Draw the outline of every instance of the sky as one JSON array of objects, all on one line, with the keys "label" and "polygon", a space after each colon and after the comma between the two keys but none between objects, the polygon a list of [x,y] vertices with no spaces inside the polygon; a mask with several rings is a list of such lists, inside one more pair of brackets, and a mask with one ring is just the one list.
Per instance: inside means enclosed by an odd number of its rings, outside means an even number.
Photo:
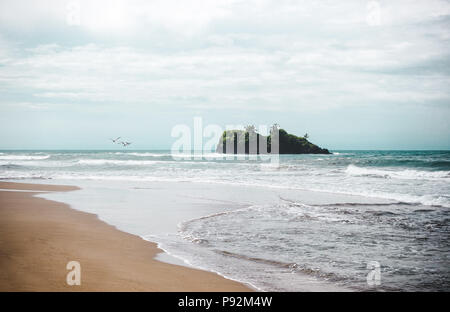
[{"label": "sky", "polygon": [[119,136],[134,143],[128,148],[141,149],[169,149],[176,138],[171,137],[172,128],[183,123],[193,129],[194,117],[201,117],[204,125],[270,125],[276,122],[289,132],[299,135],[308,133],[312,142],[329,149],[450,149],[450,2],[437,0],[417,1],[325,1],[246,0],[124,1],[0,0],[0,149],[101,149],[118,148],[107,139]]}]

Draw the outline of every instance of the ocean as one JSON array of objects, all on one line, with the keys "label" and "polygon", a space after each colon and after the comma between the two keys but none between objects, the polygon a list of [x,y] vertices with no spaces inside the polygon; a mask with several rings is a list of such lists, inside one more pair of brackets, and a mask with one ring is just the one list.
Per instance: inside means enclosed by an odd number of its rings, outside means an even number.
[{"label": "ocean", "polygon": [[[175,160],[169,151],[141,151],[124,149],[115,151],[0,151],[0,180],[79,185],[83,190],[68,193],[48,194],[44,197],[69,203],[76,209],[95,213],[102,219],[118,228],[156,242],[169,254],[189,265],[216,272],[229,278],[248,283],[259,290],[292,291],[312,289],[394,291],[450,291],[450,254],[449,231],[450,201],[450,151],[335,151],[330,155],[280,155],[279,166],[263,160],[250,159],[242,155],[234,159],[226,159],[220,154],[208,153],[201,159]],[[379,266],[380,279],[376,285],[369,283],[367,277],[374,263]]]}]

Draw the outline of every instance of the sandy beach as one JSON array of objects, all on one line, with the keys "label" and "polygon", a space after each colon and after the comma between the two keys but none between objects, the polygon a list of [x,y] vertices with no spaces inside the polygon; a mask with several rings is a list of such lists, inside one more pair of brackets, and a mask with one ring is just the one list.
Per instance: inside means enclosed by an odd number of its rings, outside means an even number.
[{"label": "sandy beach", "polygon": [[[137,236],[120,231],[98,219],[96,215],[75,210],[62,203],[32,196],[46,192],[67,192],[78,188],[69,186],[0,182],[0,291],[251,291],[248,287],[210,272],[159,262],[153,258],[162,251],[153,243],[148,242]],[[66,268],[68,261],[78,261],[81,266],[81,285],[69,286],[66,282],[66,275],[70,272]]]}]

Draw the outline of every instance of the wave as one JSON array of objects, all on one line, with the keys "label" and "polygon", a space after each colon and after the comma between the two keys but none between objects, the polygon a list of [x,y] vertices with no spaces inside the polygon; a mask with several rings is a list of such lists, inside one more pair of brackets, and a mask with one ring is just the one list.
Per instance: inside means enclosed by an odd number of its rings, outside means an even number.
[{"label": "wave", "polygon": [[329,192],[339,194],[368,197],[371,198],[377,198],[389,200],[393,200],[398,201],[398,204],[405,205],[420,205],[440,207],[450,208],[450,197],[443,195],[436,194],[430,195],[416,195],[393,193],[372,192],[354,191],[356,192],[335,191],[311,190],[314,191],[325,192]]},{"label": "wave", "polygon": [[189,253],[183,255],[183,249],[179,245],[174,249],[171,243],[170,245],[171,240],[167,240],[164,236],[151,234],[149,235],[140,235],[140,237],[146,241],[157,243],[157,247],[163,251],[170,256],[175,258],[179,260],[185,264],[189,267],[195,268],[200,270],[212,272],[217,274],[227,279],[248,285],[249,287],[261,292],[264,291],[262,288],[256,286],[252,281],[244,279],[240,276],[236,278],[233,273],[227,274],[223,273],[222,270],[218,270],[214,268],[214,266],[209,265],[206,263],[199,262],[198,259],[192,259],[193,254],[190,246],[188,247]]},{"label": "wave", "polygon": [[[186,153],[186,155],[175,154],[171,153],[163,153],[141,152],[115,152],[114,155],[124,155],[140,157],[156,157],[161,158],[170,157],[174,158],[187,156],[188,157],[194,157],[194,153]],[[215,153],[205,152],[200,155],[204,158],[218,158],[220,159],[228,156],[221,153]]]},{"label": "wave", "polygon": [[[315,207],[338,207],[343,206],[341,207],[356,206],[365,206],[372,207],[381,206],[403,205],[416,205],[411,203],[398,201],[390,201],[386,202],[343,202],[320,204],[310,204],[305,206]],[[306,204],[300,203],[290,199],[284,198],[282,196],[278,196],[281,200],[294,205],[303,207]]]},{"label": "wave", "polygon": [[3,163],[0,163],[0,168],[9,169],[19,169],[23,167],[22,165],[7,162],[5,163],[1,162]]},{"label": "wave", "polygon": [[442,167],[446,168],[450,168],[450,161],[443,160],[439,160],[437,161],[429,162],[431,167],[436,167],[440,168]]},{"label": "wave", "polygon": [[[307,188],[290,185],[281,185],[252,182],[249,181],[245,182],[219,180],[211,178],[186,176],[171,176],[149,175],[143,176],[138,174],[134,175],[112,175],[99,174],[60,172],[44,173],[40,171],[33,172],[33,171],[24,172],[13,170],[18,168],[12,168],[2,167],[7,170],[0,171],[0,179],[25,179],[30,178],[72,180],[88,180],[111,181],[153,182],[181,182],[204,183],[259,187],[275,189],[289,189],[333,194],[357,196],[394,201],[392,204],[400,204],[421,205],[450,208],[450,196],[441,194],[436,194],[418,195],[387,192],[355,190],[351,191],[327,188],[327,189],[312,187]],[[368,205],[375,205],[379,203],[372,203]]]},{"label": "wave", "polygon": [[159,163],[161,163],[161,161],[144,160],[123,160],[103,159],[82,159],[78,161],[78,164],[89,165],[135,165],[133,166],[140,165],[151,165]]},{"label": "wave", "polygon": [[40,160],[0,160],[0,167],[9,168],[23,169],[27,168],[30,170],[37,170],[37,168],[42,170],[71,167],[72,166],[76,166],[78,162],[72,161],[68,161],[48,160],[44,161]]},{"label": "wave", "polygon": [[226,257],[231,257],[235,258],[264,264],[281,268],[287,269],[289,273],[293,273],[300,272],[304,274],[318,278],[323,278],[329,281],[333,281],[335,282],[344,280],[343,278],[336,274],[332,272],[324,272],[316,268],[310,268],[304,265],[293,262],[285,262],[277,260],[268,259],[251,256],[228,251],[226,250],[215,250],[215,252]]},{"label": "wave", "polygon": [[85,174],[62,173],[44,174],[40,172],[33,173],[29,172],[5,171],[0,173],[0,179],[24,179],[29,178],[73,180],[87,180],[110,181],[154,182],[181,182],[204,183],[244,186],[272,188],[277,189],[289,189],[333,194],[357,196],[394,201],[396,201],[390,204],[403,204],[432,206],[450,208],[450,196],[438,194],[418,195],[369,191],[351,191],[314,188],[315,187],[308,188],[300,187],[249,182],[227,181],[195,177],[179,176],[151,176],[129,175],[125,176],[119,175]]},{"label": "wave", "polygon": [[35,174],[7,174],[3,175],[0,175],[0,180],[50,180],[53,178]]},{"label": "wave", "polygon": [[50,155],[35,156],[23,155],[0,155],[0,160],[42,160],[50,158]]},{"label": "wave", "polygon": [[334,189],[335,190],[329,188],[325,189],[310,187],[311,188],[282,185],[278,185],[250,182],[226,181],[220,181],[209,179],[185,178],[184,180],[189,182],[208,183],[232,185],[236,185],[256,187],[263,187],[277,189],[286,189],[297,190],[344,195],[357,196],[394,201],[398,202],[399,204],[420,205],[440,207],[450,208],[450,196],[437,194],[417,195],[369,191],[350,191]]},{"label": "wave", "polygon": [[375,157],[359,158],[354,159],[352,158],[347,158],[343,157],[339,159],[338,164],[340,161],[343,165],[347,162],[352,161],[347,164],[350,164],[361,167],[382,168],[392,168],[396,170],[399,168],[409,168],[417,170],[427,169],[434,170],[450,170],[450,162],[448,159],[440,158],[422,158],[400,157],[396,158],[390,157],[386,157],[382,158],[374,156]]},{"label": "wave", "polygon": [[364,176],[386,178],[406,179],[431,180],[442,179],[446,179],[450,178],[450,171],[422,171],[409,169],[401,170],[388,170],[376,169],[370,168],[358,167],[354,165],[349,165],[346,170],[346,174],[354,176]]},{"label": "wave", "polygon": [[[136,160],[103,159],[80,159],[76,164],[87,165],[130,165],[134,166],[160,164],[175,164],[175,163],[184,165],[188,164],[195,165],[210,165],[221,164],[219,163],[211,162],[203,160],[199,161],[191,160]],[[242,165],[241,163],[237,165]],[[242,164],[245,165],[247,164]]]},{"label": "wave", "polygon": [[141,157],[168,157],[172,155],[170,154],[164,153],[160,153],[142,152],[116,152],[115,155],[127,155]]}]

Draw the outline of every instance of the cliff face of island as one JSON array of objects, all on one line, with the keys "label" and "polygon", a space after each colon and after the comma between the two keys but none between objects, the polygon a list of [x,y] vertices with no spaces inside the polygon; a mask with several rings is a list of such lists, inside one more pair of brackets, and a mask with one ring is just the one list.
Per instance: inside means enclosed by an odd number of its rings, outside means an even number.
[{"label": "cliff face of island", "polygon": [[[253,131],[235,130],[223,131],[223,133],[216,148],[216,153],[235,154],[260,154],[271,153],[271,147],[272,135],[266,136],[261,135]],[[279,139],[279,154],[331,154],[328,149],[324,149],[308,141],[308,139],[304,137],[299,137],[295,135],[287,133],[284,129],[279,129],[278,133]],[[227,152],[227,144],[230,148]],[[254,144],[250,145],[251,140]]]}]

